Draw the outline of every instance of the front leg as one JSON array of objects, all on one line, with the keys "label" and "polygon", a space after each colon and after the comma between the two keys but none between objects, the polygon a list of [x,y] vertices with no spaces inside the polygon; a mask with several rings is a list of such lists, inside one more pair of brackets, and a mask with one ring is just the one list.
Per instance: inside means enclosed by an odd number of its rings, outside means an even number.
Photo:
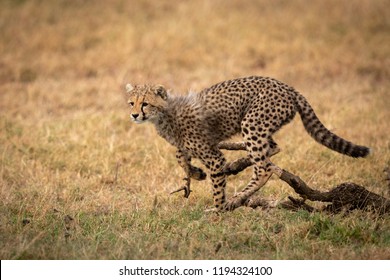
[{"label": "front leg", "polygon": [[189,166],[190,168],[190,178],[200,181],[205,180],[207,176],[207,175],[202,169],[197,167],[190,164]]},{"label": "front leg", "polygon": [[207,168],[210,172],[210,176],[212,183],[212,188],[214,204],[215,209],[214,207],[213,211],[221,211],[226,201],[225,191],[226,183],[226,176],[223,169],[226,163],[224,156],[219,149],[207,150],[205,149],[201,158],[202,162]]},{"label": "front leg", "polygon": [[186,181],[185,185],[174,191],[171,194],[184,190],[184,197],[188,198],[191,192],[190,186],[191,180],[191,178],[198,180],[204,180],[206,177],[206,173],[201,169],[192,165],[191,164],[191,157],[186,153],[179,149],[176,152],[176,157],[179,164],[183,169],[185,174],[184,180]]},{"label": "front leg", "polygon": [[191,157],[186,153],[179,149],[176,152],[176,158],[179,164],[183,169],[187,178],[190,178],[201,181],[201,180],[205,180],[207,176],[205,172],[200,168],[191,165]]},{"label": "front leg", "polygon": [[191,157],[186,153],[180,149],[179,148],[176,152],[176,158],[179,164],[183,169],[186,176],[182,179],[186,182],[185,185],[174,191],[169,194],[171,194],[179,192],[183,190],[184,190],[184,198],[188,198],[191,192],[190,186],[191,180],[191,164],[190,166]]}]

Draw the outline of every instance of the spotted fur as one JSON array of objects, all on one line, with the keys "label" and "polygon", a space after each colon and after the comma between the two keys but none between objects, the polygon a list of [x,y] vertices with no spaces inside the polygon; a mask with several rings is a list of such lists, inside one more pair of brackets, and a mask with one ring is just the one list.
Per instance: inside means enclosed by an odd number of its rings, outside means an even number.
[{"label": "spotted fur", "polygon": [[[196,94],[190,94],[186,96],[170,96],[162,85],[127,85],[128,101],[131,107],[130,116],[133,122],[140,123],[150,120],[155,126],[159,134],[178,149],[176,155],[179,163],[183,168],[186,174],[186,178],[204,179],[205,175],[202,170],[191,165],[191,158],[199,158],[209,171],[213,187],[214,206],[218,210],[232,210],[239,206],[264,185],[272,174],[281,175],[281,169],[270,161],[270,157],[280,151],[272,136],[276,132],[284,125],[290,122],[298,111],[306,130],[316,141],[333,150],[352,157],[366,157],[369,153],[369,148],[362,146],[356,145],[330,132],[320,121],[306,99],[293,88],[281,82],[271,78],[253,76],[221,82]],[[223,171],[226,161],[224,156],[217,146],[222,141],[227,139],[240,132],[245,142],[249,160],[253,166],[253,176],[246,188],[227,201],[225,196],[226,176]]]}]

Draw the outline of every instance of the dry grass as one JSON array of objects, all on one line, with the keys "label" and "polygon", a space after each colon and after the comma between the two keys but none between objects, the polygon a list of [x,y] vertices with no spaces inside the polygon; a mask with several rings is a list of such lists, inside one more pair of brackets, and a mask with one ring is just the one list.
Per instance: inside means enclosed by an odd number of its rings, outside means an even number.
[{"label": "dry grass", "polygon": [[[0,192],[0,259],[245,259],[390,259],[390,225],[388,217],[380,218],[360,212],[334,216],[301,212],[292,213],[279,209],[268,211],[242,209],[219,216],[203,213],[212,204],[208,182],[193,182],[194,191],[188,200],[167,194],[180,185],[182,174],[175,161],[173,148],[157,136],[151,125],[137,126],[129,122],[121,88],[123,82],[141,83],[146,81],[164,84],[180,94],[191,89],[198,90],[225,79],[248,75],[272,76],[293,85],[307,97],[324,123],[338,134],[357,143],[370,146],[374,152],[368,159],[356,160],[341,156],[315,143],[305,132],[298,118],[275,137],[284,152],[274,158],[275,163],[295,173],[317,188],[326,189],[345,181],[353,181],[383,195],[388,195],[389,189],[382,170],[390,164],[389,114],[390,42],[390,2],[385,0],[339,1],[155,1],[64,1],[0,1]],[[288,186],[277,180],[272,180],[262,190],[264,196],[281,199],[292,193]],[[251,172],[247,171],[229,180],[227,193],[232,194],[247,184]],[[229,159],[237,157],[238,152],[228,154]]]}]

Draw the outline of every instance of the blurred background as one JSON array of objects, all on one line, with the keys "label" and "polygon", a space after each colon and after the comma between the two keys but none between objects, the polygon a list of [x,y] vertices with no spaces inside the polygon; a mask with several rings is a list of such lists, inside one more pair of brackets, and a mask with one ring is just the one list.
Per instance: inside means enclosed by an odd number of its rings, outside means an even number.
[{"label": "blurred background", "polygon": [[107,1],[77,0],[44,1],[1,0],[1,63],[0,82],[4,84],[23,82],[87,80],[100,81],[100,85],[128,80],[135,81],[158,81],[181,91],[193,87],[203,87],[225,79],[253,74],[273,76],[298,86],[319,83],[325,84],[355,78],[370,78],[380,82],[389,78],[389,0],[328,1],[234,1],[141,1],[111,0]]}]

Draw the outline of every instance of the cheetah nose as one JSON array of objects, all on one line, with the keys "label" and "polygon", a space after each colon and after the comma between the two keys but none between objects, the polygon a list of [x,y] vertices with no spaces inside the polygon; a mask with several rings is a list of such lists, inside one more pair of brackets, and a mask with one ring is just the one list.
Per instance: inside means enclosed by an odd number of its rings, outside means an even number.
[{"label": "cheetah nose", "polygon": [[132,114],[132,116],[134,119],[138,119],[136,118],[140,115],[138,114]]}]

